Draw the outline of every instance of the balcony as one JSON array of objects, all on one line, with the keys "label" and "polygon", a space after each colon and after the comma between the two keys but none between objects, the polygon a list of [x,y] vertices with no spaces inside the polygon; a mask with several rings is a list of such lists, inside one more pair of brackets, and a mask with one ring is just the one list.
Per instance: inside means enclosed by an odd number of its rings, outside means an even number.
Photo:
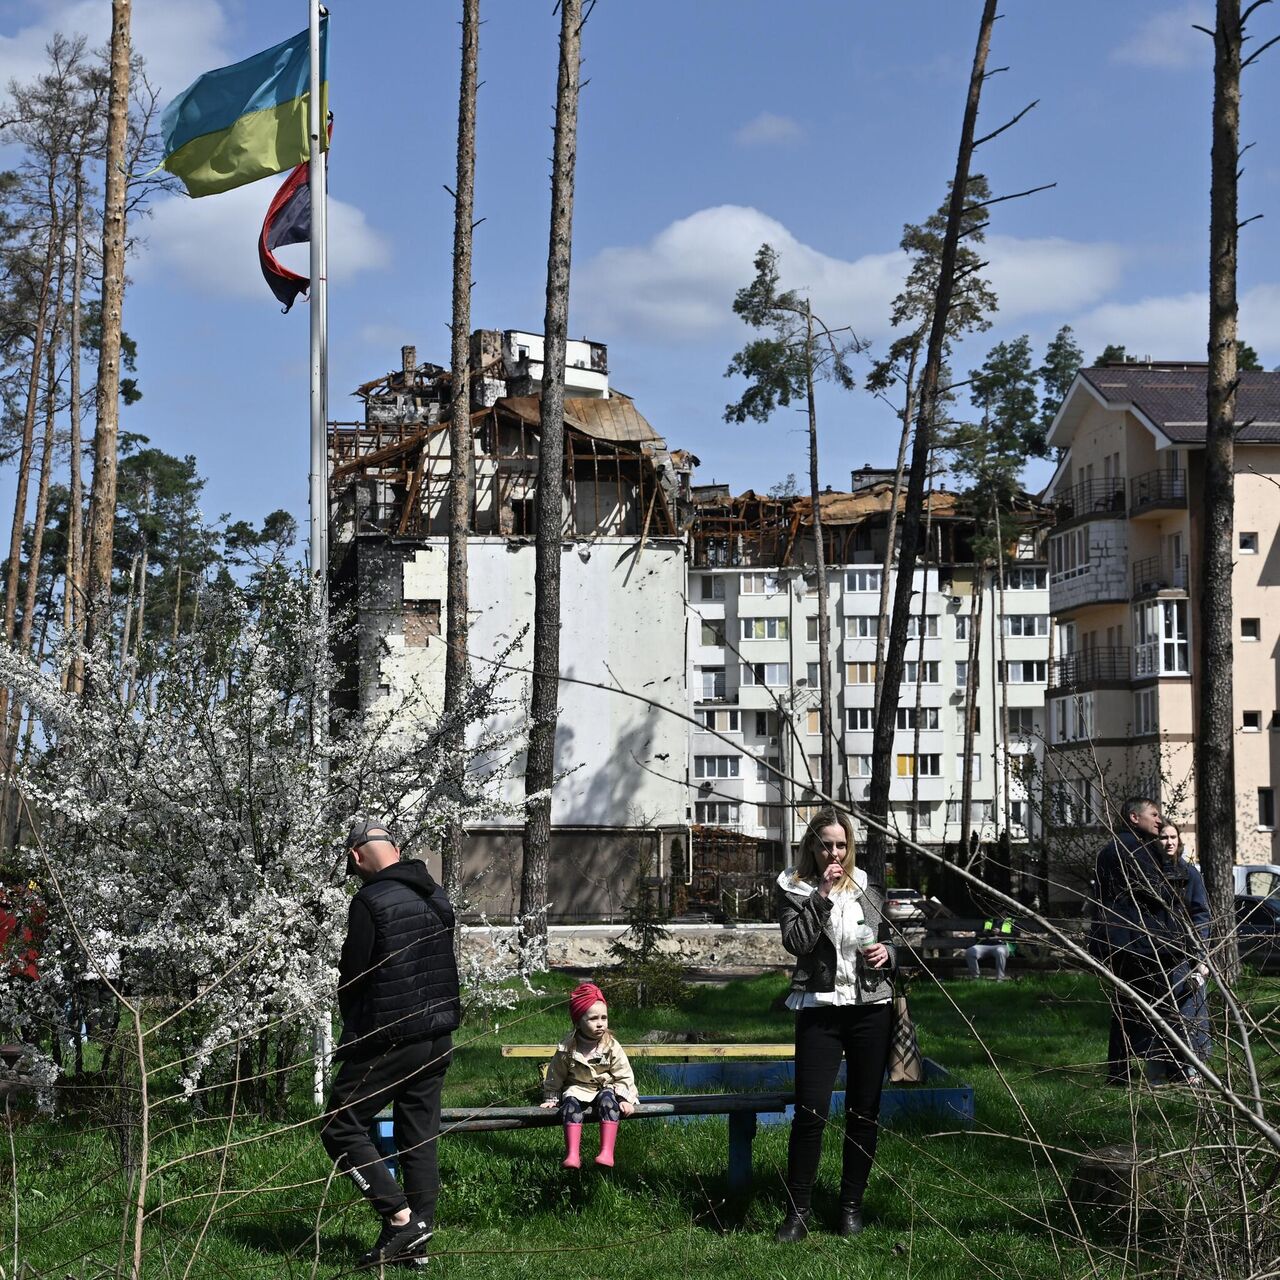
[{"label": "balcony", "polygon": [[1136,518],[1169,510],[1187,509],[1187,479],[1185,470],[1171,471],[1166,469],[1148,472],[1130,480],[1130,518]]},{"label": "balcony", "polygon": [[1131,650],[1126,646],[1096,646],[1056,658],[1051,664],[1049,684],[1047,696],[1106,686],[1127,685],[1131,678]]},{"label": "balcony", "polygon": [[1169,592],[1186,593],[1189,588],[1189,576],[1188,557],[1184,555],[1179,557],[1157,555],[1136,560],[1133,565],[1133,595],[1137,598]]},{"label": "balcony", "polygon": [[1065,490],[1060,490],[1055,498],[1056,525],[1060,527],[1066,524],[1087,519],[1107,518],[1120,519],[1126,516],[1126,496],[1124,479],[1119,477],[1105,480],[1086,480]]}]

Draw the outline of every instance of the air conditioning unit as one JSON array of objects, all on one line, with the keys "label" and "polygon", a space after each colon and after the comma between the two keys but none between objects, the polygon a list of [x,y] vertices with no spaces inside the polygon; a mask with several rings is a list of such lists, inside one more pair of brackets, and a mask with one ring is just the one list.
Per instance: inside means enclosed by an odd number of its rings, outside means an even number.
[{"label": "air conditioning unit", "polygon": [[773,746],[778,746],[780,742],[779,736],[770,736],[768,739],[768,745]]},{"label": "air conditioning unit", "polygon": [[962,602],[962,597],[953,595],[949,597],[949,604],[958,607]]}]

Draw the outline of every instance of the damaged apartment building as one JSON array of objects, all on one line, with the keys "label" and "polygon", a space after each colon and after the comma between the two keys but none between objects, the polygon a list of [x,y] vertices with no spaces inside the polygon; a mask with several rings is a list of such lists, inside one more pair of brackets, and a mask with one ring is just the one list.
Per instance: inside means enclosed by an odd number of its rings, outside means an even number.
[{"label": "damaged apartment building", "polygon": [[[688,458],[671,451],[628,396],[610,386],[606,346],[585,340],[568,344],[564,414],[561,686],[548,894],[552,921],[622,916],[637,866],[664,877],[687,834],[686,723],[687,695],[684,680],[686,554],[679,513],[689,485]],[[356,389],[364,411],[358,421],[329,424],[332,597],[356,614],[355,638],[345,656],[350,701],[362,709],[396,707],[412,687],[436,708],[443,703],[449,498],[449,371],[417,360],[416,348],[405,346],[400,368]],[[535,546],[534,536],[543,340],[538,334],[481,330],[471,336],[475,485],[469,553],[470,649],[477,677],[497,654],[518,671],[507,692],[526,698],[532,650]],[[520,875],[522,782],[517,777],[502,799],[510,805],[470,829],[462,877],[469,905],[497,919],[516,915]]]}]

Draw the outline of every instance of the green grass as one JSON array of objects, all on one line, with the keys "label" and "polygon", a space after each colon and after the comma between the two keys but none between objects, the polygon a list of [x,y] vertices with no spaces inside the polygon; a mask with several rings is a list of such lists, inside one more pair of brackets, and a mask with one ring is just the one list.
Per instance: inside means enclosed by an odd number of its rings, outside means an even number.
[{"label": "green grass", "polygon": [[[1030,1137],[1064,1151],[1053,1159],[1066,1179],[1075,1163],[1070,1153],[1128,1137],[1134,1128],[1133,1097],[1101,1086],[1107,1013],[1094,980],[1067,973],[1006,983],[918,983],[912,1000],[924,1050],[977,1089],[977,1129],[963,1134],[942,1123],[914,1123],[885,1133],[867,1202],[870,1228],[848,1245],[822,1230],[802,1246],[777,1246],[770,1236],[779,1219],[786,1127],[763,1128],[755,1142],[754,1193],[734,1200],[724,1186],[728,1130],[722,1117],[679,1126],[644,1120],[622,1126],[617,1169],[607,1176],[592,1166],[573,1176],[560,1169],[560,1130],[446,1136],[441,1143],[442,1190],[431,1275],[453,1277],[621,1278],[694,1276],[877,1277],[1081,1276],[1110,1274],[1105,1254],[1055,1232],[1069,1224],[1054,1170]],[[237,1122],[223,1177],[223,1196],[196,1252],[221,1164],[217,1154],[187,1160],[159,1175],[149,1199],[146,1275],[211,1277],[336,1276],[346,1274],[373,1234],[374,1218],[345,1181],[326,1185],[329,1168],[312,1128]],[[81,1279],[116,1273],[126,1193],[111,1132],[80,1122],[28,1119],[14,1128],[19,1258],[33,1274]],[[499,1056],[502,1042],[552,1042],[567,1030],[563,1000],[572,981],[552,975],[495,1029],[469,1023],[459,1035],[445,1105],[534,1101],[538,1063]],[[769,976],[696,991],[685,1010],[619,1014],[614,1030],[627,1041],[654,1027],[712,1032],[717,1038],[770,1041],[790,1038],[791,1014],[769,1010],[785,980]],[[183,1123],[154,1144],[157,1164],[223,1144],[227,1123],[169,1110],[157,1125]],[[836,1133],[829,1130],[815,1209],[820,1220],[834,1216],[839,1157]],[[6,1172],[0,1204],[3,1274],[13,1276],[12,1181]],[[1253,1004],[1276,1005],[1280,983],[1257,982],[1248,990]],[[636,1063],[641,1092],[664,1091],[649,1062]],[[1150,1102],[1136,1102],[1140,1129]]]}]

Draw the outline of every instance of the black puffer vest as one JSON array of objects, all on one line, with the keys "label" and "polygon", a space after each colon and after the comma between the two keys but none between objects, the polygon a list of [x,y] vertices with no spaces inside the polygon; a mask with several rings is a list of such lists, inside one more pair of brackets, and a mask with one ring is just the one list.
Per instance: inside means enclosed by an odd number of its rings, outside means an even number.
[{"label": "black puffer vest", "polygon": [[357,1000],[345,1019],[342,1041],[353,1057],[365,1056],[394,1044],[432,1039],[457,1029],[460,1019],[459,983],[453,949],[454,914],[448,899],[420,861],[393,863],[364,885],[357,895],[368,907],[373,918],[375,938],[366,982],[361,983]]}]

